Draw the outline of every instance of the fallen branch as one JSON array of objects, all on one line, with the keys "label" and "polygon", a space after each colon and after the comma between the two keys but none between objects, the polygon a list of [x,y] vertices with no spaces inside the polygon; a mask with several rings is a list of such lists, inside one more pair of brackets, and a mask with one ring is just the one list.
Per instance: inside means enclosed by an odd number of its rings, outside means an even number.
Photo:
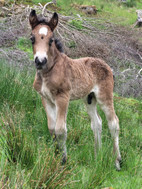
[{"label": "fallen branch", "polygon": [[5,7],[2,7],[2,9],[9,11],[10,11],[12,10]]},{"label": "fallen branch", "polygon": [[142,67],[138,72],[136,78],[137,78],[141,75],[142,69]]}]

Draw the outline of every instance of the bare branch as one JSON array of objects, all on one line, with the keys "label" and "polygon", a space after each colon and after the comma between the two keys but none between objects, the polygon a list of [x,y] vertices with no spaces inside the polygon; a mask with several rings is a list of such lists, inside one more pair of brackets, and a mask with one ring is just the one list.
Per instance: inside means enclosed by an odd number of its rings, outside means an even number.
[{"label": "bare branch", "polygon": [[42,15],[44,16],[45,10],[48,5],[53,4],[53,2],[49,2],[45,4],[42,11]]},{"label": "bare branch", "polygon": [[37,3],[39,4],[42,9],[43,7],[44,6],[40,3]]}]

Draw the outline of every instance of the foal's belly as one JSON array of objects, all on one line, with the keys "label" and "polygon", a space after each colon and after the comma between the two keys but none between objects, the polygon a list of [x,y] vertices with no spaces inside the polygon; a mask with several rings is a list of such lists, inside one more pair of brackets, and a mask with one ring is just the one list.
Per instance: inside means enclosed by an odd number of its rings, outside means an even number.
[{"label": "foal's belly", "polygon": [[[76,79],[72,81],[71,85],[70,96],[70,100],[75,100],[83,98],[87,96],[88,96],[88,95],[94,86],[94,82],[92,81],[89,80],[91,79],[82,80],[79,78],[78,80],[76,77]],[[54,97],[47,85],[45,81],[43,81],[41,87],[41,89],[40,94],[45,98],[50,101],[51,101],[54,105],[55,101]]]},{"label": "foal's belly", "polygon": [[71,100],[75,100],[80,99],[85,97],[89,94],[93,87],[93,83],[89,83],[88,85],[88,82],[84,83],[85,82],[80,82],[76,83],[73,83],[70,93],[70,98]]}]

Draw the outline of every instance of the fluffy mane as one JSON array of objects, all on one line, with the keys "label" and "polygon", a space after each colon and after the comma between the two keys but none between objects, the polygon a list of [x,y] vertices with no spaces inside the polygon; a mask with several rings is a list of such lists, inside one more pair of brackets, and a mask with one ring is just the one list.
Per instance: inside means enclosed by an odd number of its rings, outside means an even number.
[{"label": "fluffy mane", "polygon": [[49,25],[49,23],[47,19],[46,18],[39,15],[38,18],[38,24],[44,24]]},{"label": "fluffy mane", "polygon": [[54,40],[56,47],[59,51],[59,52],[63,53],[64,52],[62,43],[61,42],[59,39],[55,38]]}]

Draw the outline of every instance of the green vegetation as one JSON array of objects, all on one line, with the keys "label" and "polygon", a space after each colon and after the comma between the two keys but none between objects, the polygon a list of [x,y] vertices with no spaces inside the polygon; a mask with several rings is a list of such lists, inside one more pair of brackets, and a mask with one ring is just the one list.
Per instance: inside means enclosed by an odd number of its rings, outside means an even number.
[{"label": "green vegetation", "polygon": [[76,29],[80,29],[79,30],[83,29],[83,25],[82,27],[83,22],[81,21],[73,20],[69,23],[72,25],[76,27]]},{"label": "green vegetation", "polygon": [[53,144],[47,128],[47,122],[45,113],[39,95],[33,90],[32,85],[34,77],[34,73],[29,73],[27,69],[19,71],[15,68],[8,66],[7,62],[1,61],[0,76],[0,113],[0,185],[0,189],[5,185],[6,188],[62,188],[102,188],[108,186],[118,189],[120,188],[132,188],[139,189],[141,185],[141,168],[142,162],[141,163],[142,152],[141,154],[142,144],[141,126],[142,120],[141,116],[142,110],[142,101],[115,96],[115,108],[120,121],[121,132],[120,133],[120,146],[123,162],[123,166],[120,172],[116,172],[114,165],[114,158],[112,155],[112,141],[108,129],[106,120],[103,113],[99,108],[99,112],[103,120],[103,126],[102,141],[103,143],[102,150],[98,155],[96,160],[94,160],[94,143],[93,134],[90,128],[90,122],[82,101],[76,101],[70,103],[67,122],[68,124],[68,138],[67,142],[68,152],[68,161],[64,168],[60,166],[60,157],[55,157]]},{"label": "green vegetation", "polygon": [[32,45],[30,40],[24,37],[21,37],[21,39],[20,37],[16,43],[16,47],[23,51],[27,52],[28,55],[30,59],[33,59],[33,54]]}]

